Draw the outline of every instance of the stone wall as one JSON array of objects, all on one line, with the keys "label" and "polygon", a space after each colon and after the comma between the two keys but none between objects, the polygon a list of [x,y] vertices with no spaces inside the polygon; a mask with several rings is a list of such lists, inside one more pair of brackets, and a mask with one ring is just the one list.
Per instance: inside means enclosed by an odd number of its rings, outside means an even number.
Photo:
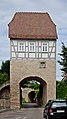
[{"label": "stone wall", "polygon": [[0,86],[0,109],[3,108],[10,108],[10,84],[8,82]]},{"label": "stone wall", "polygon": [[8,99],[0,99],[0,109],[6,108],[10,108],[10,99],[6,100]]},{"label": "stone wall", "polygon": [[[10,88],[11,100],[10,98],[11,108],[13,109],[20,108],[20,82],[26,78],[29,77],[36,78],[36,80],[40,81],[41,84],[42,82],[43,88],[43,96],[42,101],[43,99],[43,104],[44,106],[46,102],[50,99],[55,99],[56,97],[56,61],[54,60],[45,60],[47,61],[43,60],[11,60],[10,65]],[[45,62],[46,63],[46,67],[40,67],[41,63],[41,62]]]}]

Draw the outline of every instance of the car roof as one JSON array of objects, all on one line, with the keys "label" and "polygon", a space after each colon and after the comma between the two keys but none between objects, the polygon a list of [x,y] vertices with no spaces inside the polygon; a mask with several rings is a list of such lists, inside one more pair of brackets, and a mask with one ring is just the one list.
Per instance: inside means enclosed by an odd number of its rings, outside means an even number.
[{"label": "car roof", "polygon": [[57,99],[55,100],[49,100],[48,103],[57,102],[67,102],[67,100],[63,100]]}]

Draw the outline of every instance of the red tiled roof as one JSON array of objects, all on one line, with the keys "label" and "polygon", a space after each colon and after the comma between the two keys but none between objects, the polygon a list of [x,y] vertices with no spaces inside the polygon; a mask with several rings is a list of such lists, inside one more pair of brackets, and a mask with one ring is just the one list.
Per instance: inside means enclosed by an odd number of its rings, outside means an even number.
[{"label": "red tiled roof", "polygon": [[35,38],[39,39],[37,38],[44,39],[57,39],[56,26],[51,19],[48,13],[41,13],[27,12],[17,12],[14,16],[10,23],[9,24],[9,38],[25,38],[23,39],[28,38]]}]

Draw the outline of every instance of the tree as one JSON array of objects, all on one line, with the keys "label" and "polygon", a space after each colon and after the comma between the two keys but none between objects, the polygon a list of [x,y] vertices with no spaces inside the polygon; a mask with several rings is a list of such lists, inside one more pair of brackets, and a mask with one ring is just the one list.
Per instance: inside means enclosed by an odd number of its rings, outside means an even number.
[{"label": "tree", "polygon": [[63,42],[62,43],[62,47],[61,54],[59,54],[61,57],[61,61],[58,61],[58,63],[62,66],[61,71],[62,71],[64,76],[67,74],[67,46],[66,48]]},{"label": "tree", "polygon": [[60,80],[62,81],[57,81],[56,84],[56,98],[59,99],[67,99],[67,80]]},{"label": "tree", "polygon": [[8,81],[8,74],[6,73],[2,73],[4,74],[0,73],[0,84],[2,84],[7,81]]},{"label": "tree", "polygon": [[61,70],[63,74],[63,80],[62,80],[58,82],[57,80],[56,85],[56,98],[59,99],[67,99],[67,46],[66,48],[63,42],[62,43],[62,47],[61,54],[58,54],[61,56],[61,60],[57,62],[62,66]]},{"label": "tree", "polygon": [[2,84],[10,79],[10,61],[8,60],[4,62],[2,62],[2,65],[0,71],[0,84]]},{"label": "tree", "polygon": [[9,79],[10,79],[10,61],[8,60],[4,62],[2,62],[1,70],[0,71],[2,74],[6,73],[7,74]]}]

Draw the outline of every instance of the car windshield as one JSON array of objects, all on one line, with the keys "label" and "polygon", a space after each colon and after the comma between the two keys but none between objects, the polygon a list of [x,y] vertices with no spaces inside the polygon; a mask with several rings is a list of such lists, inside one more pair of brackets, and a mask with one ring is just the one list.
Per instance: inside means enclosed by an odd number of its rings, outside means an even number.
[{"label": "car windshield", "polygon": [[65,102],[53,102],[52,107],[52,108],[56,107],[67,106],[67,103]]}]

